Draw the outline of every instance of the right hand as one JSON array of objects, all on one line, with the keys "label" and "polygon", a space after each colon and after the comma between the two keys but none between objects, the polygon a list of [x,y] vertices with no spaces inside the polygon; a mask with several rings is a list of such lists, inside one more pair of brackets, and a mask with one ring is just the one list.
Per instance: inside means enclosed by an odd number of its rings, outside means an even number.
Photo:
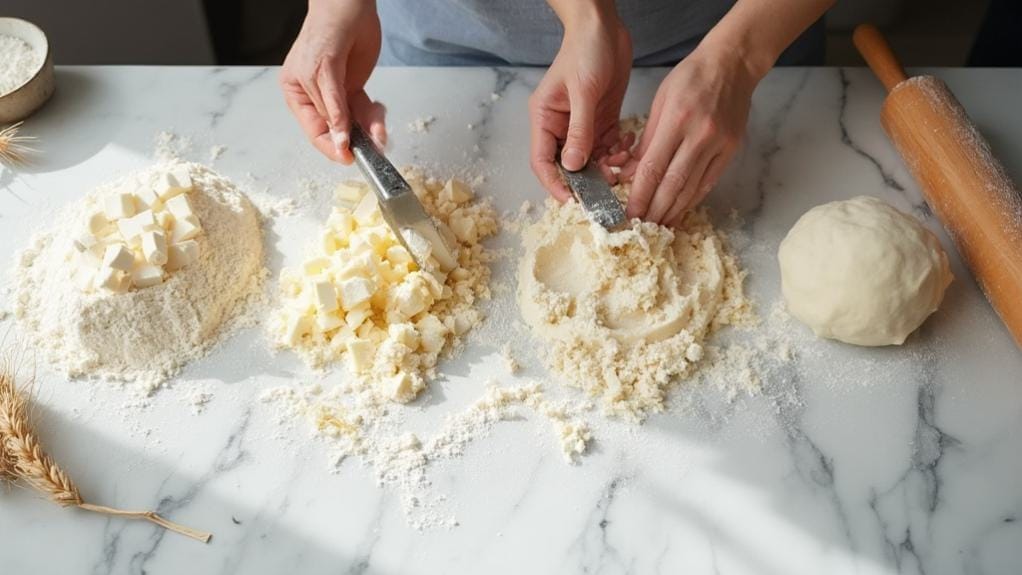
[{"label": "right hand", "polygon": [[603,159],[618,156],[621,148],[619,122],[620,110],[631,70],[632,50],[629,34],[613,10],[613,3],[601,3],[605,10],[585,10],[585,3],[573,3],[561,17],[565,30],[560,50],[529,101],[531,133],[531,168],[547,191],[562,203],[570,198],[570,193],[561,180],[556,164],[558,147],[562,144],[561,161],[566,169],[577,170],[582,168],[592,159],[598,160],[608,178],[612,177]]},{"label": "right hand", "polygon": [[376,64],[381,49],[381,30],[374,0],[311,0],[308,13],[298,36],[285,59],[279,79],[287,104],[311,142],[327,157],[350,165],[354,159],[350,149],[351,121],[358,121],[381,147],[386,144],[385,111],[383,105],[370,99],[364,90],[364,86]]}]

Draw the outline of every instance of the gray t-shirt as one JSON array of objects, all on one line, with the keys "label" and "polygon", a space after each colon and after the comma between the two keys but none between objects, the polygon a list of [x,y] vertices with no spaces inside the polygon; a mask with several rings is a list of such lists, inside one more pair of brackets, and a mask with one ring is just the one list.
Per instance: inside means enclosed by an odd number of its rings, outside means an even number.
[{"label": "gray t-shirt", "polygon": [[[555,14],[545,0],[377,0],[384,34],[380,65],[549,65],[560,46],[563,29]],[[637,66],[671,65],[685,57],[734,4],[734,0],[616,0],[617,10],[632,37],[634,61]],[[822,59],[822,34],[806,34],[782,57],[782,63],[810,64]]]}]

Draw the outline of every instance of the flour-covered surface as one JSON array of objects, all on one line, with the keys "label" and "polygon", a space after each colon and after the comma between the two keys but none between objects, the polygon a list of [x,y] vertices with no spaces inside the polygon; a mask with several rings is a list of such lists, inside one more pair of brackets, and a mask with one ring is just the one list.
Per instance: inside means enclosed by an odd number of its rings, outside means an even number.
[{"label": "flour-covered surface", "polygon": [[[40,435],[90,499],[129,508],[156,508],[171,519],[215,533],[208,547],[151,528],[62,510],[20,489],[0,494],[0,561],[10,573],[65,572],[148,573],[427,573],[700,572],[741,573],[1013,573],[1020,562],[1018,494],[1022,432],[1022,359],[942,235],[956,277],[941,308],[901,348],[864,350],[818,340],[778,310],[777,244],[799,215],[818,203],[870,193],[919,216],[939,231],[879,126],[880,86],[866,71],[785,69],[770,75],[756,94],[745,148],[709,201],[747,275],[745,287],[763,327],[748,334],[725,328],[712,338],[706,353],[719,367],[669,393],[665,410],[639,425],[592,417],[588,452],[574,465],[566,463],[553,427],[525,406],[517,418],[497,422],[455,457],[432,459],[425,472],[442,517],[454,517],[459,525],[419,531],[408,523],[399,485],[379,486],[376,472],[354,456],[337,463],[335,450],[302,418],[290,430],[277,424],[277,406],[260,399],[269,389],[320,384],[324,390],[345,383],[343,372],[319,375],[289,353],[271,354],[261,327],[243,331],[185,369],[140,410],[115,386],[65,381],[37,356]],[[304,248],[329,214],[335,183],[358,173],[317,157],[282,104],[273,69],[58,68],[59,94],[25,126],[48,144],[34,171],[0,174],[0,254],[8,262],[67,205],[111,176],[151,165],[154,133],[172,131],[192,161],[207,162],[212,145],[228,147],[215,166],[261,205],[282,208],[263,228],[269,277],[301,263]],[[526,100],[541,71],[384,69],[375,72],[368,91],[387,103],[394,162],[473,180],[473,188],[512,219],[529,199],[528,221],[539,217],[543,196],[527,166]],[[487,246],[497,254],[483,321],[457,357],[437,365],[443,375],[403,410],[402,429],[426,443],[446,435],[445,419],[473,411],[492,381],[503,390],[537,383],[552,401],[563,387],[547,375],[515,303],[516,234],[501,232]],[[1015,178],[1022,176],[1022,116],[1011,112],[1022,93],[1022,77],[1014,71],[941,71]],[[625,106],[628,113],[645,113],[663,71],[637,70]],[[729,384],[747,374],[759,377],[759,394],[748,397]],[[430,114],[439,118],[426,134],[407,134],[406,124]],[[13,312],[9,291],[2,293],[0,312]],[[520,364],[511,374],[506,357]]]}]

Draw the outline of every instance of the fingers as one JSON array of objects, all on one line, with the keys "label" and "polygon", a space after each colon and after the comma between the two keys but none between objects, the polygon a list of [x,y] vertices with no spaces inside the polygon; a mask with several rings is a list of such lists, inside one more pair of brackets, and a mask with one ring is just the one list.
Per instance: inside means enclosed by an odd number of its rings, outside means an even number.
[{"label": "fingers", "polygon": [[593,93],[583,88],[575,88],[569,92],[570,112],[569,122],[564,147],[561,153],[561,161],[565,169],[572,171],[581,170],[585,165],[593,150],[596,115],[596,103],[597,99]]},{"label": "fingers", "polygon": [[667,225],[677,219],[680,214],[692,208],[697,203],[696,196],[708,166],[717,155],[715,150],[708,153],[703,153],[696,162],[692,165],[687,182],[683,188],[674,191],[675,202],[665,214],[657,221],[663,225]]},{"label": "fingers", "polygon": [[[644,218],[649,214],[650,204],[665,178],[669,166],[681,143],[682,135],[681,130],[659,129],[655,126],[646,125],[654,128],[655,133],[649,140],[645,153],[640,154],[637,166],[635,168],[631,191],[629,195],[626,213],[629,218],[639,217]],[[666,210],[666,207],[658,206],[658,210]]]},{"label": "fingers", "polygon": [[344,90],[344,81],[343,72],[336,72],[327,61],[320,68],[318,84],[320,94],[326,114],[326,119],[332,141],[337,155],[347,159],[351,154],[349,145],[350,123],[349,107]]},{"label": "fingers", "polygon": [[529,100],[530,122],[530,165],[537,178],[546,190],[556,199],[562,203],[570,199],[571,194],[561,179],[559,171],[555,164],[558,145],[558,132],[563,135],[567,122],[564,114],[549,109],[544,103],[549,97],[540,86]]},{"label": "fingers", "polygon": [[386,108],[380,103],[372,101],[363,89],[350,97],[352,113],[359,123],[368,133],[381,149],[386,147],[388,137],[386,132],[385,121]]},{"label": "fingers", "polygon": [[[698,181],[702,172],[698,172],[701,152],[697,147],[693,138],[686,138],[669,163],[662,180],[656,190],[644,218],[649,222],[662,223],[665,217],[688,186],[693,180]],[[705,162],[700,167],[705,170]]]},{"label": "fingers", "polygon": [[351,160],[345,161],[343,157],[337,153],[336,148],[330,138],[326,122],[320,114],[304,89],[301,85],[296,83],[285,86],[285,100],[289,108],[297,120],[301,128],[311,143],[328,158],[350,164]]}]

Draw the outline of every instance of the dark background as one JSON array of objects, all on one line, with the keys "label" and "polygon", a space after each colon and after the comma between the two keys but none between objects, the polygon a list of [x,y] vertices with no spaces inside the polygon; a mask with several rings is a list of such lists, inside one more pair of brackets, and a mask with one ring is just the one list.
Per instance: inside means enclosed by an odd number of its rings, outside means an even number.
[{"label": "dark background", "polygon": [[[304,17],[306,2],[299,0],[3,0],[0,16],[18,16],[37,23],[48,34],[57,64],[280,64]],[[840,0],[827,17],[827,65],[861,65],[850,40],[851,29],[859,22],[872,21],[883,28],[901,59],[909,66],[1022,66],[1022,0]]]}]

